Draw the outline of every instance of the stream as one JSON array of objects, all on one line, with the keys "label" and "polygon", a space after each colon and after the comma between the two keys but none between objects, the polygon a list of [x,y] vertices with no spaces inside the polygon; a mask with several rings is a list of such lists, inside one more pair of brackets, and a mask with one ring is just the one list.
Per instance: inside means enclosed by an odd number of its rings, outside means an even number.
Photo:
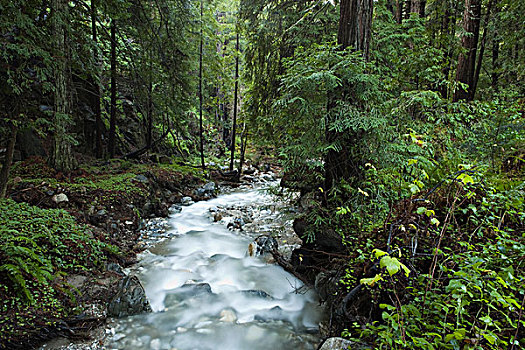
[{"label": "stream", "polygon": [[[322,312],[315,292],[304,287],[302,282],[277,265],[268,263],[262,256],[251,257],[247,253],[249,244],[260,234],[249,230],[228,230],[224,220],[214,221],[212,212],[218,207],[242,206],[260,207],[271,204],[276,199],[257,189],[250,188],[233,191],[208,201],[199,202],[183,207],[179,213],[171,214],[166,234],[171,237],[153,245],[139,256],[139,263],[128,272],[138,276],[150,301],[153,313],[131,316],[112,320],[107,328],[106,349],[248,349],[252,350],[273,349],[315,349],[319,341],[318,326],[322,318]],[[273,211],[262,212],[271,221],[278,216],[279,212]]]}]

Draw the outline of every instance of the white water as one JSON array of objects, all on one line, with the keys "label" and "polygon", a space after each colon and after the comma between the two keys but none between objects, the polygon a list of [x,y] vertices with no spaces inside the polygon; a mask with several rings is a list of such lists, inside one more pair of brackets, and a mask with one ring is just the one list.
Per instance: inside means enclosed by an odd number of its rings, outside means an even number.
[{"label": "white water", "polygon": [[277,265],[267,264],[262,258],[246,256],[248,245],[254,237],[229,230],[220,223],[214,223],[209,217],[209,208],[216,206],[271,203],[272,198],[255,190],[248,190],[224,195],[209,201],[196,203],[171,216],[170,221],[175,237],[158,244],[142,254],[141,261],[134,271],[142,282],[154,313],[129,317],[117,320],[113,326],[114,335],[108,341],[108,348],[125,349],[247,349],[252,350],[315,349],[318,325],[322,315],[314,291],[298,292],[303,283]]}]

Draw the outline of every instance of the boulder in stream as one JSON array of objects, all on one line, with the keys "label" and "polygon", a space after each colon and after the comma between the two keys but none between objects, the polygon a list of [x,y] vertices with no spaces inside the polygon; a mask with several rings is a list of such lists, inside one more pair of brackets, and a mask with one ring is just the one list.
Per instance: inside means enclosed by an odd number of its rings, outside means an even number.
[{"label": "boulder in stream", "polygon": [[108,305],[108,316],[120,317],[138,314],[152,311],[151,307],[145,293],[144,289],[139,280],[136,276],[125,276],[119,283],[118,289],[117,293]]}]

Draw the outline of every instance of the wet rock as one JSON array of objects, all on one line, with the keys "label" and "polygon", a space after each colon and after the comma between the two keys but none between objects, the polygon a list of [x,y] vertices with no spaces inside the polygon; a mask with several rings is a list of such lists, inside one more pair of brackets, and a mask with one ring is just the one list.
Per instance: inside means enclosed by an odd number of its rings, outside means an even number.
[{"label": "wet rock", "polygon": [[274,181],[275,179],[274,175],[271,173],[266,173],[268,174],[263,174],[261,175],[261,179],[265,181]]},{"label": "wet rock", "polygon": [[178,205],[175,204],[173,205],[169,208],[169,213],[171,214],[180,213],[182,211],[182,207]]},{"label": "wet rock", "polygon": [[214,216],[214,222],[216,222],[221,221],[223,217],[221,213],[215,213]]},{"label": "wet rock", "polygon": [[322,345],[319,349],[320,350],[332,350],[361,349],[363,345],[343,338],[338,337],[334,337],[332,338],[328,338]]},{"label": "wet rock", "polygon": [[55,195],[52,197],[52,201],[58,204],[64,202],[69,202],[69,200],[66,194],[62,193]]},{"label": "wet rock", "polygon": [[112,262],[107,264],[106,268],[108,271],[112,271],[117,273],[123,276],[125,276],[125,274],[122,267],[118,264]]},{"label": "wet rock", "polygon": [[115,296],[108,305],[108,316],[120,317],[138,314],[146,312],[151,312],[152,310],[143,288],[139,280],[136,276],[127,276],[119,282],[118,290]]},{"label": "wet rock", "polygon": [[233,323],[237,321],[237,317],[235,311],[234,311],[230,309],[224,309],[226,310],[222,310],[220,314],[220,321],[223,322]]},{"label": "wet rock", "polygon": [[258,237],[250,244],[248,248],[248,252],[250,256],[259,256],[267,254],[270,254],[278,248],[278,244],[275,238],[268,235],[263,235]]},{"label": "wet rock", "polygon": [[278,306],[276,306],[271,309],[263,312],[254,316],[254,320],[266,322],[273,320],[281,320],[286,318],[286,315],[282,308]]},{"label": "wet rock", "polygon": [[245,290],[241,291],[241,294],[252,297],[254,297],[266,299],[273,300],[273,297],[266,292],[262,290]]},{"label": "wet rock", "polygon": [[211,198],[215,196],[215,194],[216,186],[214,182],[209,182],[202,187],[195,190],[195,194],[199,197],[207,198]]},{"label": "wet rock", "polygon": [[209,182],[203,186],[203,189],[210,193],[213,193],[215,191],[216,187],[215,183],[213,182]]},{"label": "wet rock", "polygon": [[233,221],[227,224],[227,228],[232,229],[237,229],[242,231],[245,224],[245,223],[242,217],[237,217],[233,219]]},{"label": "wet rock", "polygon": [[193,199],[191,197],[187,196],[181,199],[181,204],[185,206],[188,206],[194,203]]}]

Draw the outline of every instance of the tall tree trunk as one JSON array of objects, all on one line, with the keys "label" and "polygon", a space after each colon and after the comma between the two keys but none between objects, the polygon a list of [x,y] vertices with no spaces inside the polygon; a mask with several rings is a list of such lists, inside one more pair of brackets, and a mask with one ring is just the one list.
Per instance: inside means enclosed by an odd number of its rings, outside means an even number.
[{"label": "tall tree trunk", "polygon": [[98,43],[96,22],[97,12],[96,6],[97,4],[97,0],[92,0],[91,3],[92,38],[94,47],[93,51],[93,55],[95,63],[95,72],[92,77],[93,87],[93,101],[95,117],[95,154],[97,158],[101,158],[103,153],[102,139],[103,125],[101,115],[101,105],[100,76],[100,66],[98,48]]},{"label": "tall tree trunk", "polygon": [[500,42],[497,30],[497,28],[493,36],[492,43],[492,64],[491,81],[491,85],[493,89],[497,92],[498,92],[499,88],[498,79],[499,81],[499,58]]},{"label": "tall tree trunk", "polygon": [[8,142],[5,159],[4,158],[4,163],[0,171],[0,198],[5,198],[7,190],[7,185],[9,177],[10,168],[13,160],[13,156],[15,147],[17,132],[17,128],[15,124],[11,123],[10,127],[10,131],[11,135]]},{"label": "tall tree trunk", "polygon": [[146,146],[148,150],[151,149],[153,140],[153,95],[152,97],[153,91],[152,72],[152,68],[150,65],[150,70],[147,94],[148,99],[147,105],[147,109],[146,132]]},{"label": "tall tree trunk", "polygon": [[236,47],[235,70],[235,74],[234,97],[233,117],[232,134],[231,140],[230,163],[229,171],[233,171],[234,167],[234,157],[235,149],[236,129],[237,120],[238,98],[238,91],[239,69],[239,31],[238,33],[239,28],[237,26],[236,43]]},{"label": "tall tree trunk", "polygon": [[[325,136],[326,142],[330,145],[338,144],[338,149],[330,148],[325,157],[325,190],[329,190],[342,179],[350,179],[355,173],[358,165],[355,159],[352,159],[350,148],[353,143],[357,143],[358,136],[355,132],[347,133],[342,133],[329,129],[335,119],[333,111],[336,107],[339,100],[343,100],[351,95],[347,90],[352,88],[347,86],[340,86],[329,94],[325,125]],[[373,0],[342,0],[340,4],[340,15],[338,33],[338,42],[340,50],[344,50],[348,47],[353,47],[354,50],[360,50],[364,60],[368,60],[371,31],[371,25],[373,6]]]},{"label": "tall tree trunk", "polygon": [[410,6],[409,13],[415,13],[420,17],[422,18],[425,17],[425,14],[426,0],[411,0],[410,2]]},{"label": "tall tree trunk", "polygon": [[404,0],[396,0],[395,15],[396,22],[399,24],[401,24],[403,19],[403,8]]},{"label": "tall tree trunk", "polygon": [[116,140],[116,95],[117,90],[116,83],[116,65],[117,67],[116,48],[117,44],[116,39],[116,22],[114,18],[111,22],[111,56],[110,60],[111,82],[111,99],[110,122],[108,144],[110,158],[115,158]]},{"label": "tall tree trunk", "polygon": [[369,50],[371,34],[371,28],[373,8],[373,0],[342,0],[340,6],[340,15],[338,31],[338,43],[342,50],[350,46],[355,50],[361,51],[364,58],[368,61],[369,55]]},{"label": "tall tree trunk", "polygon": [[480,50],[477,63],[475,68],[475,72],[474,74],[472,87],[469,92],[469,101],[474,99],[480,74],[485,48],[487,35],[491,16],[491,11],[494,1],[495,0],[489,0],[487,7],[487,14],[486,12],[483,28],[483,33],[481,41]]},{"label": "tall tree trunk", "polygon": [[481,9],[481,0],[465,0],[465,6],[463,18],[463,26],[465,33],[462,38],[462,47],[464,51],[459,55],[456,76],[456,82],[459,83],[466,84],[467,88],[457,87],[453,97],[453,101],[464,100],[469,100],[472,95],[472,90],[474,86],[474,79],[476,56],[479,37]]},{"label": "tall tree trunk", "polygon": [[238,170],[238,175],[239,179],[242,174],[242,169],[244,164],[245,158],[245,154],[247,145],[248,133],[246,129],[246,122],[243,122],[242,127],[242,131],[240,137],[241,142],[240,149],[240,158]]},{"label": "tall tree trunk", "polygon": [[204,149],[203,132],[203,0],[201,0],[200,5],[200,34],[199,57],[199,125],[200,143],[200,147],[201,165],[202,169],[205,169]]},{"label": "tall tree trunk", "polygon": [[55,83],[54,106],[54,134],[52,152],[50,158],[50,164],[59,171],[68,172],[72,170],[75,166],[70,138],[67,131],[71,124],[71,82],[70,59],[68,40],[68,30],[66,22],[68,20],[69,6],[67,0],[52,0],[51,4],[53,9],[52,20],[52,26],[54,42],[54,54],[55,58],[54,75]]}]

